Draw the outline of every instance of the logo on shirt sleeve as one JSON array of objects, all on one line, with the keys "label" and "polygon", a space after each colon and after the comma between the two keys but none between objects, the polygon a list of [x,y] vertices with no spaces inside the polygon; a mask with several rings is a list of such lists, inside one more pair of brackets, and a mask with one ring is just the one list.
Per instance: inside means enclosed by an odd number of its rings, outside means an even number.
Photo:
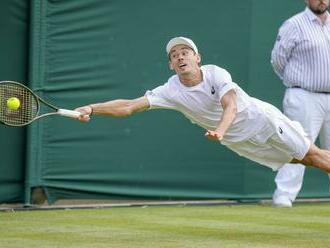
[{"label": "logo on shirt sleeve", "polygon": [[279,34],[276,39],[276,41],[280,41],[281,40],[281,36]]}]

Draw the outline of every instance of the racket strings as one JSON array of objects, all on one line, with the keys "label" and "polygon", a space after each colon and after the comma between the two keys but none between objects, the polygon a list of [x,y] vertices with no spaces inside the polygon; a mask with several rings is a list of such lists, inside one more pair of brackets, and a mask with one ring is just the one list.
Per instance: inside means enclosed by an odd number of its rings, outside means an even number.
[{"label": "racket strings", "polygon": [[[34,95],[27,89],[23,86],[15,83],[8,82],[4,82],[0,84],[0,121],[9,125],[17,126],[21,126],[26,124],[30,122],[37,116],[39,109],[39,105],[38,101]],[[19,108],[15,109],[10,109],[7,105],[7,100],[12,97],[19,98],[20,104]]]}]

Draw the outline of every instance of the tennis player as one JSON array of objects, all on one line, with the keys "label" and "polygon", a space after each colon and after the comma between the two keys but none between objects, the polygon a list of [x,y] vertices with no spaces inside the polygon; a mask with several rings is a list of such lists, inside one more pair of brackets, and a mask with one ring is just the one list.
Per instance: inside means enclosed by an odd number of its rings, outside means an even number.
[{"label": "tennis player", "polygon": [[232,80],[231,76],[226,70],[214,65],[206,65],[200,66],[201,57],[195,44],[191,39],[183,37],[175,37],[168,42],[166,49],[169,61],[169,67],[176,72],[165,84],[146,92],[144,96],[132,100],[122,99],[112,100],[107,102],[90,104],[75,109],[83,114],[78,120],[85,122],[90,120],[89,115],[101,115],[117,117],[125,117],[141,111],[160,108],[176,110],[182,113],[194,123],[206,130],[205,135],[209,140],[220,142],[236,153],[249,159],[276,170],[289,162],[313,166],[329,173],[330,169],[330,151],[320,149],[309,140],[301,125],[297,122],[290,120],[272,105],[249,96]]}]

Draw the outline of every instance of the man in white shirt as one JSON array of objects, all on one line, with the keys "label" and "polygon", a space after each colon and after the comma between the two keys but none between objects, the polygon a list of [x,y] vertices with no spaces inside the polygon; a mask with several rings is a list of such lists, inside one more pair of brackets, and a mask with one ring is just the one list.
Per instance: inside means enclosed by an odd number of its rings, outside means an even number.
[{"label": "man in white shirt", "polygon": [[[322,149],[330,149],[330,18],[327,10],[329,5],[329,0],[304,0],[307,6],[305,10],[284,22],[280,29],[273,49],[271,62],[276,73],[287,87],[283,101],[283,108],[285,115],[291,119],[301,123],[308,135],[309,138],[313,143],[319,135]],[[277,188],[274,193],[273,198],[274,206],[291,207],[302,186],[303,179],[305,168],[303,165],[297,165],[287,164],[280,169],[275,179]]]},{"label": "man in white shirt", "polygon": [[276,170],[288,162],[298,162],[306,165],[310,165],[330,173],[330,152],[320,149],[310,142],[299,123],[290,120],[277,109],[271,105],[249,96],[236,84],[232,80],[230,75],[226,70],[214,65],[200,66],[201,58],[193,41],[184,37],[175,37],[168,42],[166,49],[168,55],[170,68],[177,72],[165,84],[147,92],[144,96],[130,100],[124,99],[112,100],[107,102],[91,104],[77,108],[82,114],[78,120],[83,121],[89,121],[89,115],[102,115],[118,117],[124,117],[132,114],[150,109],[162,108],[176,110],[182,113],[194,123],[206,130],[205,135],[208,139],[221,143],[240,155]]}]

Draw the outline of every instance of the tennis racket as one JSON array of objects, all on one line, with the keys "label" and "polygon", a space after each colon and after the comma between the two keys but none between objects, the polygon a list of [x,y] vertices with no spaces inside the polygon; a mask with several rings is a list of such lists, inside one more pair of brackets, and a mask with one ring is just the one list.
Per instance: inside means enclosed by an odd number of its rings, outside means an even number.
[{"label": "tennis racket", "polygon": [[[27,125],[40,118],[52,115],[58,115],[72,118],[76,119],[82,114],[79,112],[65,109],[61,109],[47,102],[38,96],[30,89],[24,85],[20,83],[12,81],[0,81],[0,123],[10,126],[14,126],[18,127]],[[40,115],[40,108],[42,104],[48,107],[49,111]]]}]

